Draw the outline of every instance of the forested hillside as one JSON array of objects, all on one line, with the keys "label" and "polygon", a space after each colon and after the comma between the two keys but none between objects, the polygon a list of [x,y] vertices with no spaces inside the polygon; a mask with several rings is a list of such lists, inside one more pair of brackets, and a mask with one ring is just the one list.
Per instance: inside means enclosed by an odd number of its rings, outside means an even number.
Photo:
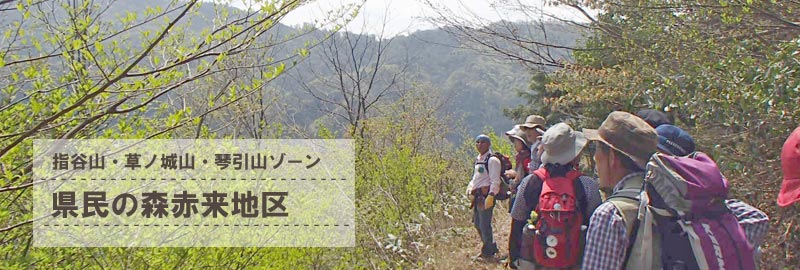
[{"label": "forested hillside", "polygon": [[[503,108],[516,106],[523,103],[516,92],[527,90],[531,75],[524,67],[514,62],[500,60],[484,54],[452,36],[444,29],[418,31],[406,36],[386,37],[360,33],[359,29],[345,29],[335,35],[335,39],[326,39],[333,31],[308,28],[293,28],[277,23],[257,39],[251,50],[237,60],[243,63],[261,64],[265,62],[284,63],[286,76],[278,76],[274,81],[264,85],[259,108],[246,108],[255,115],[257,109],[271,116],[262,120],[268,124],[282,127],[282,137],[309,136],[299,130],[315,132],[321,123],[339,134],[346,134],[347,120],[330,113],[339,109],[322,98],[316,97],[311,92],[340,102],[336,80],[337,72],[330,62],[333,54],[346,61],[355,54],[365,54],[368,58],[360,59],[364,73],[378,63],[378,78],[372,87],[387,90],[383,99],[387,104],[395,101],[412,88],[426,91],[441,99],[437,115],[452,118],[454,125],[445,137],[456,143],[460,142],[462,134],[477,134],[487,126],[499,131],[512,125],[513,121],[502,115]],[[112,43],[131,48],[142,48],[143,41],[140,35],[158,31],[158,20],[141,20],[146,16],[168,9],[170,2],[166,0],[132,1],[119,1],[92,3],[101,7],[96,9],[98,23],[110,31],[122,29],[126,20],[141,21],[141,25],[119,36],[110,38],[100,44]],[[214,18],[242,12],[236,8],[201,4],[194,15],[176,25],[185,36],[190,37],[202,34],[215,24]],[[554,23],[548,27],[558,29],[548,34],[558,37],[558,43],[572,47],[581,36],[576,27]],[[221,119],[207,119],[205,123],[213,129],[222,128],[233,134],[233,130],[245,124],[240,122],[233,126]],[[66,11],[50,5],[56,19],[68,19]],[[5,25],[11,26],[22,17],[17,13],[3,19]],[[167,93],[155,102],[171,103],[176,93]],[[37,37],[45,33],[29,30],[26,35]],[[331,43],[340,43],[335,55],[331,48]],[[258,49],[258,43],[270,44],[268,48]],[[164,19],[176,16],[173,12],[164,14]],[[54,67],[52,73],[61,73],[60,67]],[[568,60],[568,53],[562,50],[560,54]],[[308,51],[298,56],[298,49]],[[354,47],[344,49],[350,41]],[[40,9],[49,5],[38,5]],[[235,76],[248,76],[240,73]],[[352,63],[340,62],[345,65]]]}]

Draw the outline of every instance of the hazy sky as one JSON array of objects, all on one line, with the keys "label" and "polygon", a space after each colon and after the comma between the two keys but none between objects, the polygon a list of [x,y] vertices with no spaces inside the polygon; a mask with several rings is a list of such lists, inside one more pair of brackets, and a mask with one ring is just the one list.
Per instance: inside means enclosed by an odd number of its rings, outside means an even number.
[{"label": "hazy sky", "polygon": [[[435,28],[425,18],[435,16],[435,12],[421,0],[367,0],[365,5],[361,9],[358,16],[348,26],[348,30],[354,32],[360,32],[363,25],[366,25],[366,31],[375,34],[379,33],[385,19],[386,21],[386,31],[389,35],[406,34],[417,30]],[[507,8],[503,8],[504,5],[513,5],[520,2],[560,18],[578,21],[587,21],[578,12],[570,8],[545,7],[540,0],[430,0],[437,5],[441,5],[467,17],[471,14],[494,21],[502,19],[514,21],[523,21],[538,20],[543,17],[540,12],[527,15]],[[349,3],[358,3],[360,0],[319,0],[290,13],[281,23],[289,25],[296,25],[323,19],[329,11],[343,6]]]}]

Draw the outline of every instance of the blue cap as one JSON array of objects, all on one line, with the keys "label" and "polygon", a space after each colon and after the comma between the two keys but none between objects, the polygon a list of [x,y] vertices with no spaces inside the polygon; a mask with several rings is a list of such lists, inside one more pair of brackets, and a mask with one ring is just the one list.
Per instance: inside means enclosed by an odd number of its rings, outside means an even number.
[{"label": "blue cap", "polygon": [[662,124],[657,127],[656,130],[659,140],[658,149],[672,155],[679,156],[687,156],[695,151],[695,143],[692,137],[685,131],[673,125],[667,124]]},{"label": "blue cap", "polygon": [[487,135],[481,134],[475,138],[476,143],[477,142],[487,142],[491,143],[491,140]]}]

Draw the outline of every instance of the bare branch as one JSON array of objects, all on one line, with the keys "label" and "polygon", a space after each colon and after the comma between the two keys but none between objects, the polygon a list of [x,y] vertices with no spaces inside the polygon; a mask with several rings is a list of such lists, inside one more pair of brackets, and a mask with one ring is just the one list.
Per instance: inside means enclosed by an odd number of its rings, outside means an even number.
[{"label": "bare branch", "polygon": [[31,129],[24,133],[11,143],[0,150],[0,157],[5,156],[8,152],[25,139],[34,134],[47,124],[73,110],[79,107],[86,102],[104,91],[109,87],[126,76],[128,72],[134,68],[145,57],[149,54],[152,50],[167,34],[172,27],[185,16],[192,6],[196,4],[198,0],[194,0],[187,3],[186,8],[174,19],[166,27],[152,43],[144,50],[140,53],[138,57],[113,79],[104,83],[103,85],[96,90],[86,95],[73,104],[40,122]]}]

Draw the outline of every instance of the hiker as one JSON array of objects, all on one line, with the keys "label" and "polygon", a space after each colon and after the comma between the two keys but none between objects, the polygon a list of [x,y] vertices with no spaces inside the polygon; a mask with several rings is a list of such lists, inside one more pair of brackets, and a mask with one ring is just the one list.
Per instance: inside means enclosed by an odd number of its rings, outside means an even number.
[{"label": "hiker", "polygon": [[783,145],[781,155],[781,160],[783,176],[780,192],[778,196],[777,202],[780,207],[787,207],[799,201],[800,201],[800,126],[792,132]]},{"label": "hiker", "polygon": [[499,192],[501,179],[500,180],[501,167],[500,160],[492,155],[490,148],[492,142],[488,136],[482,134],[475,137],[476,148],[480,154],[475,158],[474,172],[473,177],[469,183],[467,191],[471,201],[470,209],[473,208],[473,223],[478,232],[482,242],[482,246],[480,254],[473,259],[478,260],[492,260],[498,250],[493,238],[492,225],[492,218],[494,206],[494,197]]},{"label": "hiker", "polygon": [[[581,264],[581,254],[584,235],[582,229],[587,226],[591,214],[601,201],[597,183],[591,177],[583,176],[579,170],[580,153],[587,143],[584,135],[564,123],[558,123],[543,133],[541,145],[544,151],[541,155],[544,166],[534,171],[518,190],[518,198],[512,210],[512,238],[508,241],[518,243],[519,247],[517,263],[508,265],[520,269],[547,269],[551,268],[578,269]],[[532,218],[535,214],[539,218]]]},{"label": "hiker", "polygon": [[544,118],[538,115],[528,115],[526,119],[525,123],[519,125],[529,146],[529,159],[527,169],[527,176],[520,177],[521,181],[517,182],[512,188],[516,191],[513,199],[509,208],[512,214],[512,228],[509,237],[509,258],[505,263],[512,268],[516,265],[515,261],[519,258],[519,240],[528,214],[525,214],[523,208],[517,209],[516,215],[514,214],[515,204],[521,200],[521,196],[520,187],[524,187],[531,176],[530,173],[541,166],[541,145],[540,141],[545,129],[546,122]]},{"label": "hiker", "polygon": [[[526,133],[520,128],[520,125],[515,125],[513,129],[505,132],[511,142],[512,142],[517,153],[515,156],[515,166],[513,170],[509,170],[505,172],[506,176],[513,180],[511,183],[511,189],[512,195],[509,201],[509,205],[508,210],[510,214],[513,207],[516,196],[516,190],[522,179],[529,175],[530,171],[528,165],[531,160],[531,152]],[[509,240],[508,244],[509,254],[508,258],[503,262],[509,265],[517,260],[519,256],[519,245],[518,241],[513,241]],[[515,232],[514,227],[516,223],[513,218],[511,224],[512,228],[508,239],[515,239]]]},{"label": "hiker", "polygon": [[[760,247],[768,231],[769,225],[769,217],[762,211],[738,199],[726,199],[725,203],[727,206],[736,217],[738,223],[743,229],[749,243],[753,246],[755,254],[754,259],[758,263],[761,251]],[[662,124],[655,128],[658,138],[658,143],[657,147],[659,152],[675,156],[686,157],[695,154],[695,143],[691,135],[679,127],[668,124]]]},{"label": "hiker", "polygon": [[[704,153],[696,153],[692,158],[683,158],[660,154],[656,155],[659,139],[655,130],[645,120],[626,112],[615,111],[608,116],[597,130],[583,129],[587,139],[594,141],[596,148],[594,155],[600,187],[606,195],[605,200],[593,213],[587,233],[586,244],[582,269],[754,269],[753,251],[735,217],[720,199],[727,196],[727,182],[712,161]],[[645,168],[651,168],[648,172],[645,180]]]},{"label": "hiker", "polygon": [[538,115],[529,115],[526,119],[525,123],[521,124],[520,128],[525,132],[527,141],[530,143],[531,157],[531,161],[529,164],[529,171],[533,171],[537,169],[541,166],[541,160],[540,155],[536,152],[539,150],[540,140],[542,135],[546,130],[545,126],[546,122],[544,118]]},{"label": "hiker", "polygon": [[513,145],[516,152],[515,159],[515,165],[513,170],[506,170],[505,175],[510,179],[514,179],[511,182],[511,190],[513,195],[509,201],[509,213],[512,208],[516,190],[516,188],[525,176],[526,177],[530,172],[528,165],[531,161],[531,152],[525,132],[521,130],[520,125],[515,125],[513,129],[505,132],[508,138]]}]

